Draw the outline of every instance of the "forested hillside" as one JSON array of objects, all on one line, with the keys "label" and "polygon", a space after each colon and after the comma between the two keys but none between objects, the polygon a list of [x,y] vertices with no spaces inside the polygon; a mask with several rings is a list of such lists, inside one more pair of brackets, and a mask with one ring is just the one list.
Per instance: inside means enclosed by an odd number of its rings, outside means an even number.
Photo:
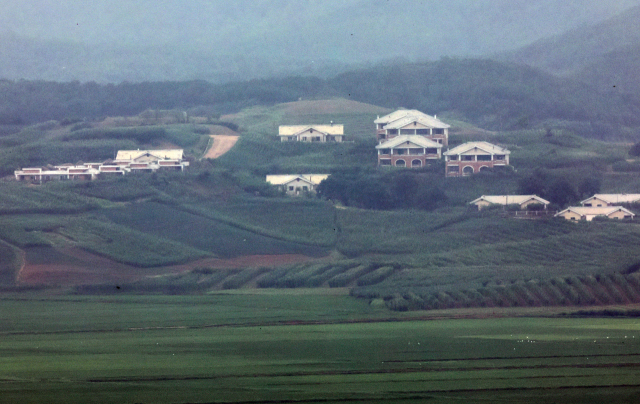
[{"label": "forested hillside", "polygon": [[448,118],[464,120],[486,129],[503,130],[538,128],[568,129],[581,135],[605,139],[636,139],[640,132],[640,97],[611,90],[596,89],[574,80],[556,77],[529,67],[487,60],[446,58],[436,62],[386,65],[344,73],[328,79],[301,77],[255,80],[217,85],[205,81],[122,83],[118,85],[74,82],[64,83],[33,81],[0,81],[0,125],[22,124],[52,120],[89,120],[118,115],[135,115],[147,109],[182,109],[209,116],[237,111],[250,105],[266,105],[303,99],[341,97],[391,108],[416,108],[432,114],[446,114]]}]

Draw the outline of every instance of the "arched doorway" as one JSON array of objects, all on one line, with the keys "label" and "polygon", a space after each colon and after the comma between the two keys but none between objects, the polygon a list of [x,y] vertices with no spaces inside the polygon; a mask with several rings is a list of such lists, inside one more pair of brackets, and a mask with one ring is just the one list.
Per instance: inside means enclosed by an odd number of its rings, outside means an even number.
[{"label": "arched doorway", "polygon": [[412,167],[421,167],[422,165],[422,161],[418,159],[414,159],[411,164]]},{"label": "arched doorway", "polygon": [[470,175],[474,173],[474,171],[473,167],[469,166],[465,166],[463,169],[463,175]]},{"label": "arched doorway", "polygon": [[482,166],[479,168],[479,172],[485,172],[489,170],[491,168],[487,166]]},{"label": "arched doorway", "polygon": [[402,159],[400,159],[396,161],[395,166],[398,167],[406,167],[406,162]]}]

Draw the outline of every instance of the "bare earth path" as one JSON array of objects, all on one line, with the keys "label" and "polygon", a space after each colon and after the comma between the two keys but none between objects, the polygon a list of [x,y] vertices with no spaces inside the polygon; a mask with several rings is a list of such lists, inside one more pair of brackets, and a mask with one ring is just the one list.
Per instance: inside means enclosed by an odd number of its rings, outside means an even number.
[{"label": "bare earth path", "polygon": [[213,159],[217,158],[224,154],[232,148],[238,140],[239,136],[223,135],[209,135],[212,139],[213,143],[207,151],[203,157]]}]

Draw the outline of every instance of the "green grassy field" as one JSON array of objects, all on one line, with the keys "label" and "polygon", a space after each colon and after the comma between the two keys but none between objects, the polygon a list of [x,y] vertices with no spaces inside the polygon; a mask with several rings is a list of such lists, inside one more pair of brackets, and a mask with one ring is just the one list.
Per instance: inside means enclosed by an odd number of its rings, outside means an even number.
[{"label": "green grassy field", "polygon": [[278,293],[227,293],[198,296],[141,296],[97,297],[47,296],[39,294],[4,295],[0,317],[0,403],[78,403],[137,402],[141,403],[310,402],[452,402],[494,402],[499,401],[537,403],[558,402],[627,402],[640,391],[640,328],[637,319],[588,318],[505,318],[416,321],[406,316],[402,322],[402,315],[382,311],[342,295],[304,292]]}]

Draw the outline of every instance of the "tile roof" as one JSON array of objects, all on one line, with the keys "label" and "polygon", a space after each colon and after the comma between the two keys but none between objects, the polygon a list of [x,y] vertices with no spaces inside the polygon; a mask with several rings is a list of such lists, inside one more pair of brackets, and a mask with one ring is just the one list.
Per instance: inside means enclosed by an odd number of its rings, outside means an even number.
[{"label": "tile roof", "polygon": [[400,135],[384,142],[376,146],[376,149],[380,149],[393,148],[398,146],[404,143],[409,142],[413,143],[418,146],[426,148],[441,148],[442,145],[438,143],[424,137],[420,135]]},{"label": "tile roof", "polygon": [[507,205],[508,204],[521,204],[530,200],[534,199],[538,202],[545,205],[550,203],[550,202],[536,195],[484,195],[474,200],[469,203],[472,204],[482,201],[486,201],[493,204]]},{"label": "tile roof", "polygon": [[633,203],[634,202],[640,201],[640,194],[596,194],[579,203],[583,204],[594,198],[597,198],[611,204]]},{"label": "tile roof", "polygon": [[389,122],[383,129],[398,129],[406,126],[414,122],[417,122],[425,126],[433,128],[449,128],[450,126],[431,116],[426,115],[424,116],[409,116],[405,117]]},{"label": "tile roof", "polygon": [[376,124],[383,124],[391,122],[403,118],[410,116],[416,116],[414,117],[423,116],[429,116],[421,111],[415,110],[400,109],[393,112],[382,117],[378,117],[374,122]]},{"label": "tile roof", "polygon": [[283,125],[279,126],[279,136],[288,136],[295,135],[299,133],[303,132],[311,128],[320,132],[331,135],[344,135],[344,125],[340,124],[333,124],[331,125]]},{"label": "tile roof", "polygon": [[635,217],[634,213],[623,207],[618,206],[598,207],[585,207],[581,206],[579,207],[570,207],[556,214],[555,216],[558,216],[568,211],[573,212],[581,216],[607,216],[617,211],[622,211],[631,215]]},{"label": "tile roof", "polygon": [[274,185],[281,185],[286,184],[296,179],[300,179],[311,184],[317,185],[323,180],[329,177],[329,174],[295,174],[291,175],[266,175],[266,182],[270,183]]},{"label": "tile roof", "polygon": [[160,149],[158,150],[119,150],[117,153],[116,160],[133,160],[148,153],[160,159],[168,159],[183,160],[183,149]]},{"label": "tile roof", "polygon": [[482,141],[478,142],[470,142],[462,144],[451,149],[443,153],[445,155],[455,155],[459,154],[464,153],[472,149],[477,148],[484,151],[488,153],[497,154],[510,154],[510,151],[505,148],[487,142]]}]

